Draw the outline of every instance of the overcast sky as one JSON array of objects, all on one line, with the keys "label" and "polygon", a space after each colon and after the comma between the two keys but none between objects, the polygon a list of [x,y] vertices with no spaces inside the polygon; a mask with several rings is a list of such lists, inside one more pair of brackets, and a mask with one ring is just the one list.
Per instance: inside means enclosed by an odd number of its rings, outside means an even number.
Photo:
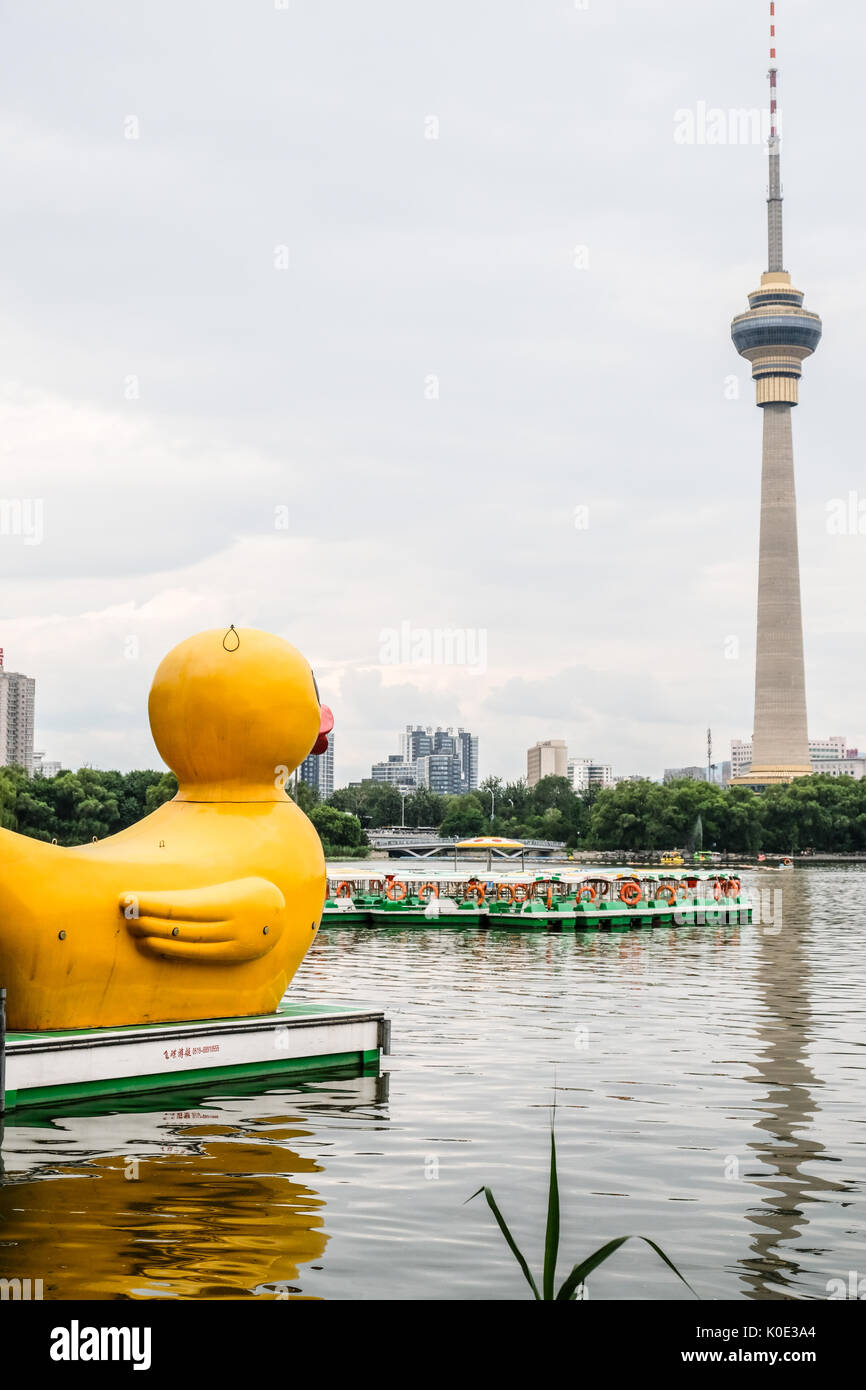
[{"label": "overcast sky", "polygon": [[[552,736],[626,774],[703,761],[709,724],[720,760],[752,726],[761,425],[747,366],[734,352],[728,328],[766,267],[766,151],[759,138],[712,144],[706,109],[766,108],[768,4],[546,0],[277,0],[68,4],[10,0],[3,25],[2,149],[2,483],[7,520],[0,538],[0,639],[8,667],[37,677],[37,747],[69,766],[161,766],[147,729],[146,696],[155,665],[175,642],[202,628],[232,623],[276,630],[304,651],[336,716],[337,784],[368,774],[408,722],[464,725],[480,735],[480,774],[523,775],[527,745]],[[795,426],[810,732],[864,744],[866,535],[828,532],[828,505],[852,492],[865,499],[861,405],[864,356],[864,182],[859,173],[865,8],[854,0],[778,0],[786,264],[826,332],[805,372]],[[683,143],[683,111],[695,113],[695,143]]]}]

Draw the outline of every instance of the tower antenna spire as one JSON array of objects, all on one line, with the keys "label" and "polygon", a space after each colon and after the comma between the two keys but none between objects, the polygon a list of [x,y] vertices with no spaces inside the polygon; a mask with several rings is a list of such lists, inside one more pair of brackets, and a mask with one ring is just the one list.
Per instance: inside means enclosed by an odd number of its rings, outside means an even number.
[{"label": "tower antenna spire", "polygon": [[783,256],[782,196],[781,189],[779,138],[777,124],[777,86],[775,0],[770,0],[770,66],[769,70],[770,92],[769,180],[768,215],[768,272],[784,271]]}]

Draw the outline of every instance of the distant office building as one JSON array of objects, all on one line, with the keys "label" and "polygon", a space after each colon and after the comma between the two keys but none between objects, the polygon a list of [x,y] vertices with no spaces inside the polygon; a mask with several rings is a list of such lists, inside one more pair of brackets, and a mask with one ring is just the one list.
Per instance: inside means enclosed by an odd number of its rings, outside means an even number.
[{"label": "distant office building", "polygon": [[35,751],[33,755],[33,777],[39,777],[52,778],[60,773],[61,769],[61,762],[52,760],[46,760],[43,752]]},{"label": "distant office building", "polygon": [[432,729],[419,726],[414,726],[407,725],[402,740],[402,751],[404,760],[408,763],[413,763],[418,759],[426,756],[433,752],[433,744]]},{"label": "distant office building", "polygon": [[866,756],[858,756],[835,759],[815,760],[812,764],[813,772],[834,776],[848,776],[861,781],[866,775]]},{"label": "distant office building", "polygon": [[725,761],[720,764],[714,764],[709,768],[705,766],[692,765],[680,768],[665,768],[662,782],[667,783],[677,780],[690,780],[710,782],[714,785],[725,786],[730,782],[732,775],[732,762]]},{"label": "distant office building", "polygon": [[464,790],[461,760],[457,755],[442,752],[430,754],[417,760],[415,764],[417,785],[433,792],[441,794],[459,794]]},{"label": "distant office building", "polygon": [[731,745],[731,770],[732,780],[747,772],[751,765],[752,751],[751,740],[747,741],[737,739],[733,739]]},{"label": "distant office building", "polygon": [[527,751],[527,784],[532,788],[543,778],[550,776],[568,777],[568,753],[566,740],[547,740],[536,744]]},{"label": "distant office building", "polygon": [[461,767],[462,787],[463,791],[475,791],[478,786],[479,744],[478,736],[462,729],[458,729],[457,736],[457,754],[460,759]]},{"label": "distant office building", "polygon": [[[808,744],[811,772],[832,775],[849,775],[858,779],[864,775],[858,766],[864,762],[856,748],[849,748],[847,738],[840,735],[822,739],[809,739]],[[731,780],[749,773],[752,760],[752,741],[732,740]]]},{"label": "distant office building", "polygon": [[627,780],[614,778],[611,765],[595,763],[591,758],[577,758],[568,761],[566,774],[574,790],[580,792],[586,791],[593,787],[610,787],[614,785],[616,780]]},{"label": "distant office building", "polygon": [[388,783],[402,789],[413,789],[416,784],[416,764],[412,762],[407,762],[400,754],[390,755],[388,760],[373,764],[371,771],[372,781]]},{"label": "distant office building", "polygon": [[311,753],[299,767],[299,779],[317,792],[320,802],[329,799],[334,789],[334,733],[329,733],[328,738],[328,748],[324,753],[317,755]]},{"label": "distant office building", "polygon": [[[422,727],[407,725],[402,736],[402,760],[418,769],[415,780],[419,785],[438,790],[440,783],[447,782],[449,791],[463,793],[478,789],[478,737],[463,729]],[[457,772],[452,764],[445,773],[444,764],[437,762],[432,769],[425,761],[431,757],[456,759]],[[432,778],[436,786],[426,779]],[[422,762],[425,769],[420,770]]]},{"label": "distant office building", "polygon": [[29,776],[33,776],[35,680],[20,673],[9,672],[4,669],[4,652],[0,647],[0,765],[18,766],[24,769]]}]

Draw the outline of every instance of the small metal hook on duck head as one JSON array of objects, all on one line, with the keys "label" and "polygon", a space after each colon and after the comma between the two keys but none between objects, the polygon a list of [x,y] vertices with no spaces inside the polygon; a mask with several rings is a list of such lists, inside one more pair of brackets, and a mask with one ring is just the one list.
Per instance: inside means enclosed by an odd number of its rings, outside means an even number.
[{"label": "small metal hook on duck head", "polygon": [[234,626],[232,624],[224,636],[223,643],[224,649],[230,652],[236,651],[240,644],[240,638]]}]

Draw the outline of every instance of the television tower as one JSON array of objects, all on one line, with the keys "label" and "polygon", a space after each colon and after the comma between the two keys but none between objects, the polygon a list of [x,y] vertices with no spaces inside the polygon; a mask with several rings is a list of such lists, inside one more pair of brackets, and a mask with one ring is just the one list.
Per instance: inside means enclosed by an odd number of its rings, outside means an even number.
[{"label": "television tower", "polygon": [[802,308],[804,295],[794,287],[783,265],[783,234],[779,136],[777,126],[777,86],[775,0],[770,5],[770,113],[768,227],[768,269],[761,277],[760,287],[749,295],[750,310],[734,318],[731,331],[735,347],[751,364],[756,387],[756,403],[763,413],[763,439],[754,722],[750,772],[733,780],[756,787],[788,782],[811,771],[808,742],[791,411],[798,402],[798,386],[803,360],[814,352],[822,336],[821,317]]}]

